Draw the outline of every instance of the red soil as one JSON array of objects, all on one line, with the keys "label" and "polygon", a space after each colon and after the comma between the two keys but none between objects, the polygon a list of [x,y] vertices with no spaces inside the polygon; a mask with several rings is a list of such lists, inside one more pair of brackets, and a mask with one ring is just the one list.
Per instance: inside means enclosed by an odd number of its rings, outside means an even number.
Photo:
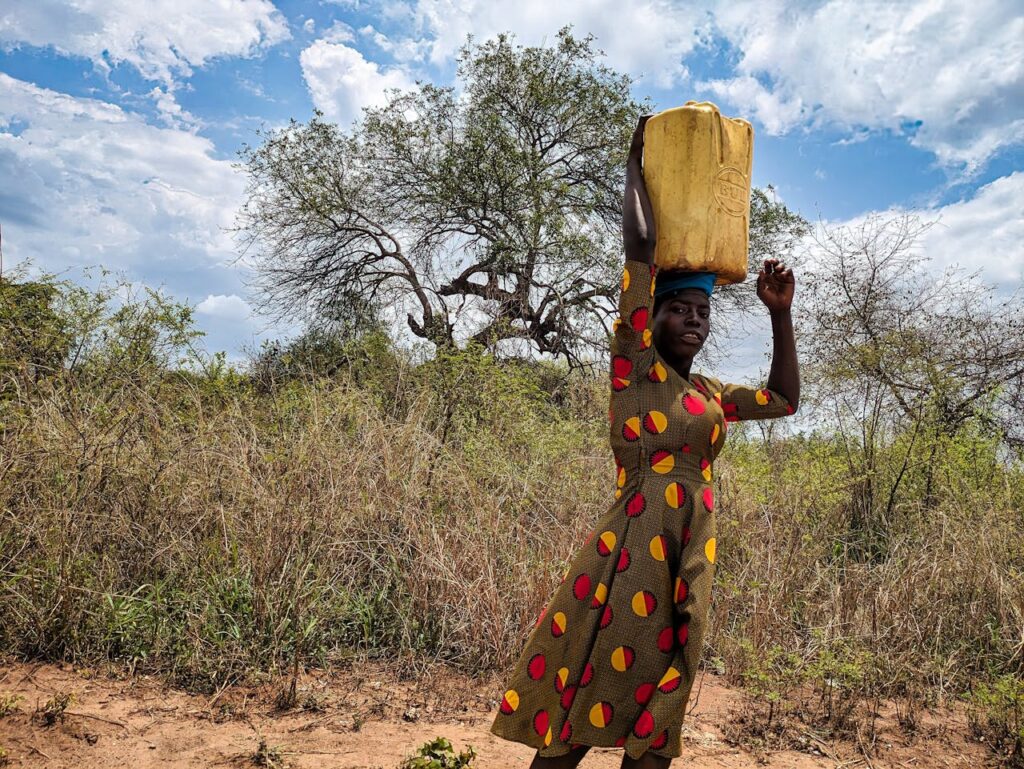
[{"label": "red soil", "polygon": [[[488,733],[501,694],[499,678],[473,679],[436,666],[402,678],[381,664],[362,664],[328,674],[319,671],[302,678],[298,691],[300,708],[282,713],[273,704],[282,684],[230,688],[211,698],[186,694],[149,677],[113,678],[64,666],[15,664],[0,668],[0,704],[9,694],[22,697],[16,711],[0,718],[0,744],[11,767],[95,769],[110,767],[141,769],[191,767],[245,767],[262,765],[254,757],[262,740],[277,752],[271,766],[394,769],[417,747],[436,736],[448,737],[458,750],[472,744],[477,751],[476,769],[527,768],[533,750],[501,740]],[[878,736],[873,747],[824,741],[807,729],[798,739],[804,751],[752,752],[729,743],[723,734],[733,734],[745,708],[743,696],[709,674],[703,678],[697,703],[684,728],[683,755],[673,766],[734,769],[768,766],[790,769],[978,768],[990,760],[985,748],[970,741],[962,713],[934,712],[920,717],[915,735],[909,736],[886,710],[876,723]],[[36,712],[56,695],[68,693],[74,696],[62,719],[47,727]],[[622,750],[594,749],[581,764],[582,769],[619,767]]]}]

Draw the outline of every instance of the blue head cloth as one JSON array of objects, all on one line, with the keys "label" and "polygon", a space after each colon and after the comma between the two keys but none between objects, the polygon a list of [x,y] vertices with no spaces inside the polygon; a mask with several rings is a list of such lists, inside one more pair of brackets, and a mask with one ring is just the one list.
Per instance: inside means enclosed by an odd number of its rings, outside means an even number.
[{"label": "blue head cloth", "polygon": [[711,272],[693,272],[659,271],[656,278],[655,287],[655,297],[684,289],[696,288],[702,290],[710,298],[713,292],[716,278],[716,274]]}]

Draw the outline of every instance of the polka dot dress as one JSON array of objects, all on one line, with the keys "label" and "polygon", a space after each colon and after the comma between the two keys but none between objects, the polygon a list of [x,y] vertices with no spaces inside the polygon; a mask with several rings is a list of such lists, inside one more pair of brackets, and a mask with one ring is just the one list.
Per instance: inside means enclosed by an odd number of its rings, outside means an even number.
[{"label": "polka dot dress", "polygon": [[537,748],[542,756],[561,756],[577,745],[621,747],[634,759],[648,751],[667,757],[680,756],[680,728],[697,667],[709,604],[716,552],[713,462],[725,440],[726,422],[778,417],[793,413],[787,401],[774,391],[727,385],[697,374],[685,380],[658,357],[652,342],[654,269],[644,262],[626,261],[612,347],[611,370],[611,442],[616,462],[614,500],[573,560],[563,580],[539,618],[500,698],[500,707],[490,730],[496,735]]}]

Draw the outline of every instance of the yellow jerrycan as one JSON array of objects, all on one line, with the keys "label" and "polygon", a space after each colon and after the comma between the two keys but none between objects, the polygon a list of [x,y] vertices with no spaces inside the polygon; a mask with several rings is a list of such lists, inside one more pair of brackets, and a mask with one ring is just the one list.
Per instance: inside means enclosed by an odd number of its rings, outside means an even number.
[{"label": "yellow jerrycan", "polygon": [[655,219],[657,241],[654,262],[663,269],[715,272],[719,285],[740,282],[746,279],[753,139],[753,127],[746,120],[723,117],[713,103],[688,101],[684,106],[667,110],[652,116],[645,125],[643,172]]}]

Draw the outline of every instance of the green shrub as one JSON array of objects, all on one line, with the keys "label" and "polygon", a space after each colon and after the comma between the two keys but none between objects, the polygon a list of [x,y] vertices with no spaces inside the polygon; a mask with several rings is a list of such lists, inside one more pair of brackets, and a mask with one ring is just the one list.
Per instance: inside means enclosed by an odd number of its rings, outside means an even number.
[{"label": "green shrub", "polygon": [[23,698],[19,695],[0,695],[0,718],[4,718],[18,711],[19,709],[19,704]]},{"label": "green shrub", "polygon": [[419,748],[414,756],[407,759],[402,763],[400,769],[471,769],[476,753],[472,746],[468,746],[466,750],[456,754],[450,741],[442,737],[438,737]]},{"label": "green shrub", "polygon": [[1004,675],[989,683],[983,683],[969,696],[969,723],[975,736],[987,742],[994,751],[1003,758],[1005,765],[1014,769],[1024,768],[1024,680],[1017,676]]}]

